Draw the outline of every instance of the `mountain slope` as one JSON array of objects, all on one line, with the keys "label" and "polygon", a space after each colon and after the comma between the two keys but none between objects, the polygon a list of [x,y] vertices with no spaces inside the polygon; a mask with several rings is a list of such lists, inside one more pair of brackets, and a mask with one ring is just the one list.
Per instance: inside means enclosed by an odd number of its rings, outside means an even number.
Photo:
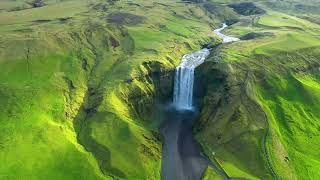
[{"label": "mountain slope", "polygon": [[[236,177],[240,176],[251,179],[271,179],[276,177],[283,179],[316,179],[319,166],[318,152],[315,151],[319,141],[318,125],[319,115],[319,106],[317,102],[319,95],[318,77],[319,69],[319,25],[290,15],[269,10],[266,14],[260,17],[252,17],[251,21],[235,24],[229,32],[242,36],[253,32],[260,33],[264,36],[239,42],[217,49],[218,58],[214,56],[205,63],[199,71],[199,79],[205,79],[205,86],[206,92],[202,102],[203,109],[196,130],[198,138],[205,148],[208,156],[220,163],[229,176]],[[218,59],[222,60],[219,64],[215,63]]]},{"label": "mountain slope", "polygon": [[164,4],[153,2],[135,2],[65,1],[56,3],[49,0],[44,7],[36,8],[27,7],[26,9],[17,8],[13,11],[1,11],[1,66],[0,71],[1,97],[1,145],[0,158],[2,162],[0,168],[0,178],[17,179],[25,177],[33,179],[110,179],[114,178],[137,179],[160,179],[161,145],[157,131],[160,121],[153,118],[155,100],[156,96],[168,98],[172,90],[171,70],[178,62],[182,54],[200,48],[201,45],[211,43],[214,37],[211,28],[212,21],[203,9],[196,5],[188,5],[187,12],[185,5],[169,1]]}]

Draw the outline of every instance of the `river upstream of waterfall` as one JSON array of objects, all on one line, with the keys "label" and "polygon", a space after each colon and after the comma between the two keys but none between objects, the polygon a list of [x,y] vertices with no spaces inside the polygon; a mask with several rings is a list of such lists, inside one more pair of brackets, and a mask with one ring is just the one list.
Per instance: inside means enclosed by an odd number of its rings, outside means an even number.
[{"label": "river upstream of waterfall", "polygon": [[[182,62],[176,69],[173,100],[172,108],[168,111],[166,118],[162,126],[161,131],[164,137],[164,141],[162,155],[162,167],[161,174],[162,180],[200,180],[204,173],[210,162],[201,152],[201,145],[193,138],[192,128],[193,120],[196,119],[197,114],[193,102],[194,69],[204,62],[205,58],[210,54],[210,50],[206,48],[191,54],[184,55],[182,58]],[[223,43],[228,43],[240,40],[223,34],[220,32],[228,26],[224,23],[222,27],[213,31],[223,40]]]}]

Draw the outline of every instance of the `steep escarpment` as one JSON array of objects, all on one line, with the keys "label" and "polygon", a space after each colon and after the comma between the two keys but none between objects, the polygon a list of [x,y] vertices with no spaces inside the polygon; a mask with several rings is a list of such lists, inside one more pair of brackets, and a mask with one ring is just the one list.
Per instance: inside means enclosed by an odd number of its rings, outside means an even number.
[{"label": "steep escarpment", "polygon": [[250,2],[245,2],[243,3],[233,4],[227,5],[230,7],[234,9],[238,14],[246,16],[253,15],[257,15],[266,13],[266,11],[265,10],[260,8],[261,7],[257,7],[254,3]]},{"label": "steep escarpment", "polygon": [[[319,90],[318,77],[314,72],[319,72],[319,63],[316,57],[319,52],[313,48],[287,53],[280,53],[275,57],[264,55],[255,55],[245,62],[233,62],[215,63],[213,58],[201,66],[197,72],[201,91],[199,97],[203,97],[199,101],[201,108],[200,116],[194,128],[195,133],[205,152],[211,160],[222,167],[229,176],[253,179],[267,179],[288,177],[292,179],[307,176],[312,180],[316,175],[300,171],[302,167],[297,162],[309,164],[309,170],[315,173],[318,168],[317,163],[312,165],[301,159],[309,158],[317,161],[313,150],[305,147],[309,147],[313,144],[317,144],[314,140],[318,138],[316,131],[318,127],[317,120],[319,107],[315,102],[318,97]],[[263,65],[255,63],[262,59],[270,60]],[[291,61],[283,64],[284,56],[290,57]],[[309,155],[303,156],[300,152]]]},{"label": "steep escarpment", "polygon": [[254,100],[254,93],[250,87],[253,80],[253,74],[240,64],[216,64],[211,62],[207,62],[200,67],[198,78],[202,80],[203,87],[205,90],[204,96],[200,104],[202,108],[199,119],[196,124],[195,131],[199,140],[203,145],[205,151],[209,157],[223,168],[230,177],[240,177],[251,178],[255,177],[264,178],[270,178],[269,171],[267,164],[268,163],[265,159],[263,145],[264,137],[267,130],[267,124],[263,110],[259,106]]}]

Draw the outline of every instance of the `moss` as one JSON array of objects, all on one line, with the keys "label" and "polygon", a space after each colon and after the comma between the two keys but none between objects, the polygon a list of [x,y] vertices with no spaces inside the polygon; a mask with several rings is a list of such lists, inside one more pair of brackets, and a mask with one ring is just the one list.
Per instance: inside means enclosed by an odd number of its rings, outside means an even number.
[{"label": "moss", "polygon": [[208,167],[202,179],[203,180],[220,180],[224,179],[220,177],[221,176],[217,174],[213,168],[209,167]]}]

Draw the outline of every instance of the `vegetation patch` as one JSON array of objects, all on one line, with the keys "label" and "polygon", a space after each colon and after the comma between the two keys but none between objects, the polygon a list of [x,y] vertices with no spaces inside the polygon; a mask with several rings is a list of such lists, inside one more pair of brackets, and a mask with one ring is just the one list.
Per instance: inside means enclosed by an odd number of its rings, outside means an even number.
[{"label": "vegetation patch", "polygon": [[[233,10],[233,9],[227,6],[216,3],[211,2],[207,2],[203,4],[203,8],[212,14],[216,17],[224,22],[228,21],[232,22],[236,22],[238,18],[237,14]],[[230,24],[232,24],[231,22]]]},{"label": "vegetation patch", "polygon": [[118,41],[113,37],[111,37],[113,36],[109,37],[109,41],[110,41],[112,47],[115,48],[119,46],[120,45]]},{"label": "vegetation patch", "polygon": [[312,15],[316,14],[319,15],[320,13],[320,6],[318,2],[316,1],[307,1],[303,2],[297,1],[284,0],[282,1],[269,1],[263,2],[267,7],[277,11],[286,12],[291,14],[295,14],[295,15],[299,14],[303,15],[304,14]]},{"label": "vegetation patch", "polygon": [[71,20],[73,18],[71,17],[61,17],[63,18],[58,18],[58,19],[61,23],[65,23]]},{"label": "vegetation patch", "polygon": [[258,15],[266,13],[266,11],[262,9],[261,8],[256,6],[254,3],[250,2],[246,2],[242,3],[234,4],[229,4],[228,6],[234,9],[238,14],[246,16],[254,15]]},{"label": "vegetation patch", "polygon": [[136,15],[129,13],[123,12],[119,12],[121,13],[115,13],[108,15],[107,19],[108,21],[108,22],[119,25],[136,25],[142,23],[145,18],[142,16]]},{"label": "vegetation patch", "polygon": [[298,16],[299,18],[304,19],[313,23],[315,23],[319,25],[320,25],[320,16],[312,15],[302,15]]},{"label": "vegetation patch", "polygon": [[52,21],[53,20],[45,19],[37,19],[39,20],[35,20],[31,22],[38,23],[47,23]]},{"label": "vegetation patch", "polygon": [[32,6],[32,8],[37,8],[45,6],[47,4],[42,0],[34,0],[28,3],[28,4]]},{"label": "vegetation patch", "polygon": [[29,9],[29,7],[22,7],[18,6],[20,7],[15,7],[8,10],[10,12],[19,11],[27,9]]},{"label": "vegetation patch", "polygon": [[102,3],[98,3],[96,4],[91,7],[92,9],[92,10],[100,12],[106,12],[108,9],[108,4]]},{"label": "vegetation patch", "polygon": [[241,40],[250,40],[260,38],[274,36],[274,34],[270,32],[260,32],[262,33],[256,32],[252,32],[248,33],[240,37]]}]

